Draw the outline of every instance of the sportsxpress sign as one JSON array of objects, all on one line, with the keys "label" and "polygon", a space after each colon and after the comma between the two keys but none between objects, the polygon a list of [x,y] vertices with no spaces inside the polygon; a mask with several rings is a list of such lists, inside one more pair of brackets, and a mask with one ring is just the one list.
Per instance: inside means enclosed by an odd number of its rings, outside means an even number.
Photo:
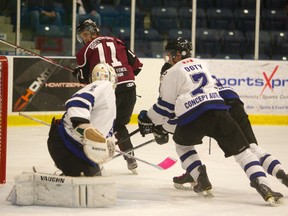
[{"label": "sportsxpress sign", "polygon": [[[217,77],[221,84],[232,87],[239,95],[241,99],[245,104],[246,111],[251,114],[288,114],[288,62],[264,61],[239,61],[223,61],[220,67],[211,62],[211,68],[215,68],[217,72],[211,70]],[[224,66],[225,70],[222,70]]]}]

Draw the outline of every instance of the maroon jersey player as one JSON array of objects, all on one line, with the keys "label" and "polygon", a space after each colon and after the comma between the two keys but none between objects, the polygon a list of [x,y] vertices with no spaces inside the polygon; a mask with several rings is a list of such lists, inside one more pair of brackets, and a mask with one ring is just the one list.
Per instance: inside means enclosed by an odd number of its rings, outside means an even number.
[{"label": "maroon jersey player", "polygon": [[[77,65],[78,65],[73,74],[80,82],[86,84],[90,83],[89,78],[94,67],[99,63],[107,63],[113,67],[117,73],[118,81],[115,93],[116,95],[117,114],[114,126],[115,137],[118,139],[120,151],[126,151],[134,147],[133,146],[130,139],[125,139],[129,133],[126,127],[130,120],[136,101],[136,93],[135,76],[142,70],[142,64],[135,54],[128,48],[123,41],[118,38],[110,36],[104,36],[100,35],[100,29],[94,21],[90,20],[85,20],[84,22],[79,24],[77,28],[77,38],[79,42],[84,43],[84,46],[80,49],[76,55]],[[135,160],[130,158],[124,157],[127,162],[128,170],[134,170],[137,168],[137,164]]]}]

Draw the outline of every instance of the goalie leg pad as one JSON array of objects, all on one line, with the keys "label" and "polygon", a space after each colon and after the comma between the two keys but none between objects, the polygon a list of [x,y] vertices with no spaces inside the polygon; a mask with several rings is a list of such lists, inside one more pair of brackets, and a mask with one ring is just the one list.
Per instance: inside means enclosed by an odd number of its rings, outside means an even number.
[{"label": "goalie leg pad", "polygon": [[69,177],[46,174],[34,173],[24,173],[15,177],[15,185],[12,190],[7,199],[9,201],[13,204],[20,205],[26,205],[53,206],[82,208],[105,207],[115,205],[116,201],[116,188],[115,179],[109,176],[93,177]]}]

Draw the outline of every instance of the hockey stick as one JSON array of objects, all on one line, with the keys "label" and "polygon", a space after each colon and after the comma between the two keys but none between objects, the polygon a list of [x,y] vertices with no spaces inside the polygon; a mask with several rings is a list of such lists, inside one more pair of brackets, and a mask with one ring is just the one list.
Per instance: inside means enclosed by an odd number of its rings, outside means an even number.
[{"label": "hockey stick", "polygon": [[[21,112],[19,112],[19,115],[31,120],[42,124],[48,126],[49,126],[51,125],[41,120],[28,115]],[[134,135],[140,131],[139,128],[133,131],[129,134],[128,135],[128,136],[119,142],[116,142],[115,145],[119,144],[120,143],[121,143]],[[151,142],[153,141],[151,140],[150,140]],[[154,139],[153,140],[154,142]]]},{"label": "hockey stick", "polygon": [[26,118],[34,121],[42,124],[48,126],[49,126],[51,125],[39,119],[33,117],[20,112],[19,111],[19,115],[25,117]]},{"label": "hockey stick", "polygon": [[68,67],[62,66],[64,65],[59,64],[51,59],[40,55],[34,52],[19,46],[9,42],[2,39],[0,39],[0,43],[1,42],[5,44],[21,51],[29,54],[33,56],[39,57],[41,59],[54,65],[62,68],[70,72],[73,72],[74,70]]},{"label": "hockey stick", "polygon": [[[126,156],[134,159],[151,166],[158,169],[163,170],[165,170],[169,168],[174,165],[177,161],[176,159],[169,157],[165,158],[163,161],[158,164],[154,164],[139,158],[131,155],[129,153],[123,152],[119,150],[115,149],[115,152],[117,152],[121,155],[125,155]],[[43,121],[25,114],[21,113],[21,115],[19,112],[19,116],[20,115],[27,118],[38,122],[47,126],[49,126],[51,125]],[[154,139],[149,141],[148,141],[145,143],[141,144],[141,147],[155,140]],[[130,134],[132,134],[131,136],[137,133],[137,129]],[[136,146],[135,149],[140,148],[140,144],[139,146]]]},{"label": "hockey stick", "polygon": [[[48,126],[49,126],[51,125],[41,120],[28,115],[21,112],[19,112],[19,115],[31,120],[42,124]],[[128,135],[128,136],[119,142],[116,142],[115,145],[119,144],[120,143],[121,143],[134,135],[140,131],[138,127],[137,129],[133,131],[129,134]],[[132,149],[131,149],[127,152],[133,151],[134,149],[133,147]],[[155,139],[148,141],[149,143],[156,140],[153,140]],[[136,149],[140,147],[135,147],[135,150]],[[145,145],[145,143],[144,143],[140,145]],[[146,144],[148,144],[147,142]]]},{"label": "hockey stick", "polygon": [[158,169],[160,170],[164,170],[168,169],[174,165],[177,161],[177,160],[171,157],[168,157],[166,158],[161,162],[157,164],[151,163],[147,161],[131,155],[128,153],[115,149],[115,152],[117,152],[122,155],[124,155],[131,158],[139,161],[153,167]]},{"label": "hockey stick", "polygon": [[[132,148],[124,152],[126,153],[130,153],[130,152],[142,147],[155,141],[155,139],[150,139],[152,140],[149,140]],[[119,154],[113,156],[112,159],[114,159],[120,156],[121,156],[123,155],[119,153]]]},{"label": "hockey stick", "polygon": [[137,129],[136,129],[130,133],[129,132],[128,136],[123,139],[121,139],[121,140],[116,142],[115,144],[118,145],[118,144],[123,142],[130,138],[131,137],[141,131],[140,130],[138,127]]},{"label": "hockey stick", "polygon": [[[21,112],[19,112],[19,115],[29,119],[33,121],[35,121],[44,125],[49,126],[51,125],[49,124],[48,123],[41,120],[28,115]],[[136,134],[140,131],[138,127],[137,129],[133,131],[129,134],[128,135],[128,136],[118,142],[115,143],[116,145],[123,142],[124,141]],[[152,140],[151,141],[152,143]]]}]

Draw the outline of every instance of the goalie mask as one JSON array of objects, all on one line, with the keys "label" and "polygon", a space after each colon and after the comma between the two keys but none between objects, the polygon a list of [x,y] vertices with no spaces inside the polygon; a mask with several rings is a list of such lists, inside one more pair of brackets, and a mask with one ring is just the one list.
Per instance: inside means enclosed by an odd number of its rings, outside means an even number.
[{"label": "goalie mask", "polygon": [[185,59],[186,58],[191,57],[192,51],[192,46],[191,42],[186,39],[185,39],[181,37],[176,38],[178,39],[169,40],[165,48],[164,58],[165,62],[168,62],[169,58],[169,53],[171,56],[173,60],[177,55],[181,55],[181,59]]},{"label": "goalie mask", "polygon": [[117,75],[114,68],[108,64],[106,63],[99,63],[93,68],[92,73],[90,79],[90,81],[91,83],[98,80],[106,80],[111,82],[113,86],[114,90],[116,88],[117,82]]},{"label": "goalie mask", "polygon": [[91,35],[97,35],[97,37],[100,33],[100,29],[98,25],[90,19],[89,19],[87,20],[86,20],[78,25],[76,30],[76,34],[77,40],[81,43],[83,43],[84,42],[82,37],[81,34],[82,33],[85,31],[86,31]]}]

